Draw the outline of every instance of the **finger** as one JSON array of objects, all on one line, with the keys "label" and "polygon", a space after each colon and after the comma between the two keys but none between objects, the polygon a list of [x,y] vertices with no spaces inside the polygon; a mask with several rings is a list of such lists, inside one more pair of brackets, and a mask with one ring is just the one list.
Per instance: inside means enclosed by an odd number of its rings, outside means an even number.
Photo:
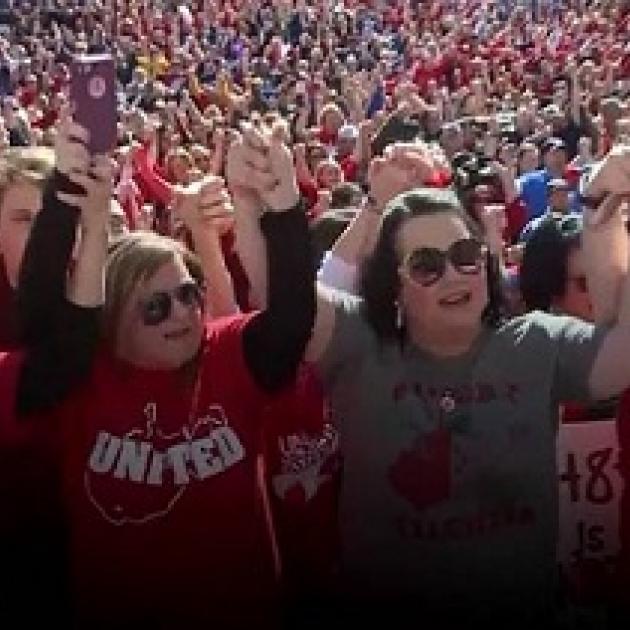
[{"label": "finger", "polygon": [[104,183],[111,182],[113,174],[111,166],[107,164],[103,164],[100,166],[91,168],[88,174],[91,179],[100,183]]},{"label": "finger", "polygon": [[241,122],[241,131],[243,135],[243,141],[245,145],[247,145],[256,150],[264,153],[267,149],[269,144],[268,140],[258,128],[246,121]]},{"label": "finger", "polygon": [[88,175],[84,172],[72,172],[66,175],[70,181],[83,189],[87,193],[88,190],[92,188],[93,182],[94,180]]},{"label": "finger", "polygon": [[244,161],[251,166],[260,171],[270,171],[269,159],[263,154],[257,150],[248,149],[247,147],[244,148],[243,157]]},{"label": "finger", "polygon": [[199,200],[199,206],[222,204],[230,203],[231,198],[228,192],[224,190],[220,191],[216,191],[211,194],[202,195]]},{"label": "finger", "polygon": [[65,136],[71,141],[77,142],[85,145],[88,143],[90,134],[88,130],[71,119],[68,119],[65,129]]},{"label": "finger", "polygon": [[611,221],[616,216],[620,216],[619,211],[625,196],[620,194],[610,194],[601,202],[597,208],[587,214],[587,222],[592,226],[601,226]]},{"label": "finger", "polygon": [[58,163],[57,165],[60,171],[64,172],[77,171],[88,171],[90,164],[90,156],[84,145],[78,143],[72,142],[64,148],[63,154],[59,155]]},{"label": "finger", "polygon": [[251,187],[258,191],[267,191],[273,188],[277,183],[277,178],[272,174],[268,172],[264,172],[248,166],[244,170],[246,181],[250,182]]},{"label": "finger", "polygon": [[84,196],[79,195],[75,195],[58,191],[57,194],[57,198],[63,203],[67,205],[75,207],[80,208],[84,200]]}]

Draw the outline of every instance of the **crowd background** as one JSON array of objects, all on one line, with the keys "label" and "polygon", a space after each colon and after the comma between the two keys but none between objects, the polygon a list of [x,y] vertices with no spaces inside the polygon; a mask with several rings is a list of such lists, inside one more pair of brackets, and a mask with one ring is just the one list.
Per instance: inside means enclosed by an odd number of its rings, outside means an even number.
[{"label": "crowd background", "polygon": [[[630,140],[630,3],[623,0],[432,1],[394,0],[204,0],[200,2],[55,0],[26,2],[8,0],[0,9],[0,150],[6,155],[0,184],[7,209],[0,206],[0,247],[4,262],[0,284],[0,350],[14,350],[20,345],[16,290],[21,258],[39,204],[8,203],[7,193],[20,175],[39,185],[54,169],[54,154],[64,142],[59,128],[69,104],[70,64],[73,54],[111,53],[116,60],[118,117],[109,228],[112,236],[146,229],[196,247],[194,230],[177,207],[177,191],[211,176],[226,177],[227,156],[245,122],[276,131],[290,148],[313,239],[315,266],[331,261],[329,250],[366,201],[370,169],[393,142],[414,143],[421,162],[410,181],[390,182],[387,199],[416,186],[452,188],[502,264],[501,271],[513,315],[533,308],[566,313],[591,321],[600,315],[587,291],[583,259],[573,255],[583,209],[578,182],[614,146]],[[337,440],[317,375],[305,364],[294,389],[265,406],[270,429],[263,442],[285,580],[296,609],[312,605],[332,569],[336,551],[334,512],[340,467]],[[9,524],[10,535],[23,535],[35,521],[41,526],[12,587],[27,583],[56,609],[65,602],[64,578],[32,569],[45,561],[62,567],[64,528],[55,508],[55,493],[46,464],[15,475],[25,458],[42,459],[37,442],[21,449],[4,449],[2,496],[20,505],[23,488],[38,488],[27,512]],[[234,299],[213,304],[215,315],[249,311],[265,304],[239,245],[234,217],[213,219],[215,286],[233,286]],[[619,602],[628,586],[628,500],[624,500],[620,570],[581,566],[568,579],[572,600],[601,608]],[[295,486],[286,473],[307,469],[315,460],[329,484]],[[584,422],[607,414],[599,409],[564,408],[565,418]],[[292,451],[287,435],[307,436]],[[624,458],[627,438],[620,422],[620,437]],[[333,269],[337,284],[344,269]]]}]

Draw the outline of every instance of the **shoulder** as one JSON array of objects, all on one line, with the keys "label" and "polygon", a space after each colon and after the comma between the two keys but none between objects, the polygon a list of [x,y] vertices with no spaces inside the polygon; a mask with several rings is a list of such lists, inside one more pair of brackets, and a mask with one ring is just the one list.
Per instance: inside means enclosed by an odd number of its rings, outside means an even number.
[{"label": "shoulder", "polygon": [[205,325],[205,340],[208,345],[223,345],[233,343],[239,343],[247,326],[259,313],[259,311],[255,311],[244,314],[242,313],[208,320]]},{"label": "shoulder", "polygon": [[541,311],[533,311],[524,315],[510,319],[497,330],[498,334],[514,340],[515,344],[527,342],[542,342],[553,343],[569,337],[592,337],[595,330],[594,325],[572,317],[552,314]]}]

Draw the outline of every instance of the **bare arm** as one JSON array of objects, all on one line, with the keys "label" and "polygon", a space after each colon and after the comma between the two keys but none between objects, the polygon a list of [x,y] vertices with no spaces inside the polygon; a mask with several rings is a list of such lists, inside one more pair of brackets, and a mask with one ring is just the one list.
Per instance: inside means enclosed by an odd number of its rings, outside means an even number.
[{"label": "bare arm", "polygon": [[207,288],[206,297],[207,314],[214,317],[236,314],[238,310],[231,276],[226,266],[221,245],[221,234],[230,228],[233,220],[231,203],[222,179],[214,176],[209,177],[177,192],[175,206],[176,210],[190,231],[195,251],[200,258]]},{"label": "bare arm", "polygon": [[[609,319],[612,311],[613,324],[604,339],[596,357],[589,379],[589,385],[592,395],[598,399],[605,399],[618,395],[630,386],[630,329],[630,276],[626,272],[616,299],[618,274],[614,275],[612,282],[604,282],[600,288],[594,285],[595,294],[601,302],[599,306],[602,310],[600,317]],[[620,217],[614,206],[619,206],[618,200],[605,200],[599,209],[600,213],[614,213],[612,217],[604,217],[598,225],[585,228],[585,233],[589,230],[608,230],[611,222],[619,221]],[[627,236],[623,241],[622,250],[617,252],[617,265],[624,265],[627,272],[628,260]],[[591,235],[585,234],[586,241],[591,238],[594,240],[599,236],[595,232]],[[595,249],[590,245],[590,252]],[[622,245],[620,239],[617,245]]]}]

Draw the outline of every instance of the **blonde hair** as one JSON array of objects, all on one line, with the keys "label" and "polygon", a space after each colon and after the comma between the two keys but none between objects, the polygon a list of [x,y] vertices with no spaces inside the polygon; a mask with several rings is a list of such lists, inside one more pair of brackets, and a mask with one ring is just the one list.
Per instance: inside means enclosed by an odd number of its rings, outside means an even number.
[{"label": "blonde hair", "polygon": [[55,161],[54,151],[49,147],[30,147],[10,148],[0,153],[0,209],[7,190],[14,185],[20,183],[27,183],[43,189],[44,184],[54,169]]},{"label": "blonde hair", "polygon": [[137,285],[148,280],[166,263],[174,261],[177,257],[181,258],[194,280],[201,286],[204,282],[202,266],[196,255],[179,242],[153,232],[135,231],[126,234],[115,240],[110,246],[105,269],[105,303],[102,316],[102,328],[105,339],[115,344],[121,316],[125,305]]}]

